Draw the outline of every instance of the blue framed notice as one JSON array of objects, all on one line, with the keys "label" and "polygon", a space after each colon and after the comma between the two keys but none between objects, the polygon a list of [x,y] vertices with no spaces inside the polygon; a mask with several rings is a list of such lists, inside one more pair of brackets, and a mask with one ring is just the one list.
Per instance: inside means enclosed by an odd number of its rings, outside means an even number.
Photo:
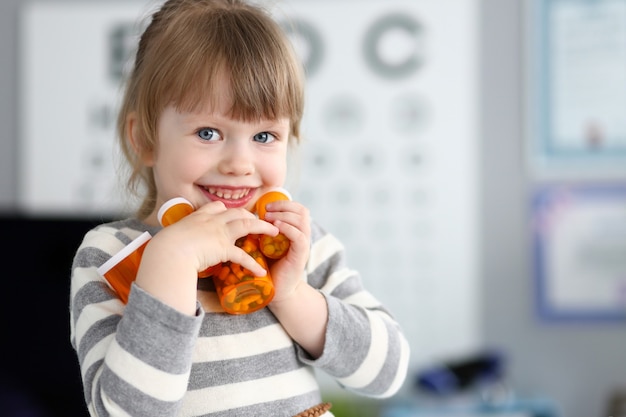
[{"label": "blue framed notice", "polygon": [[534,0],[530,15],[529,38],[529,56],[532,67],[530,73],[531,97],[528,104],[530,119],[531,151],[534,162],[540,162],[542,166],[570,165],[626,171],[626,0]]},{"label": "blue framed notice", "polygon": [[533,250],[537,308],[541,318],[549,320],[581,320],[626,321],[626,183],[604,184],[560,185],[551,184],[539,187],[534,191],[532,205]]}]

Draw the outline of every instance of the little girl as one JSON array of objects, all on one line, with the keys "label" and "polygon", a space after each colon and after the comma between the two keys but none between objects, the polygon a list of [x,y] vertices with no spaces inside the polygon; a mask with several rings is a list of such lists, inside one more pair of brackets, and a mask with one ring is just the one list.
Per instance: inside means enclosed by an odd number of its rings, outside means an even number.
[{"label": "little girl", "polygon": [[[71,342],[78,355],[87,407],[92,416],[257,416],[332,415],[322,400],[314,369],[322,370],[347,389],[365,396],[382,398],[392,396],[404,382],[410,350],[399,326],[386,309],[363,288],[359,274],[346,266],[342,245],[310,218],[308,209],[296,201],[279,201],[269,204],[263,221],[250,212],[259,197],[271,189],[285,185],[288,148],[297,144],[303,108],[303,70],[285,35],[265,10],[240,0],[169,0],[155,13],[139,42],[135,63],[127,85],[118,120],[119,143],[130,168],[128,183],[130,191],[144,193],[141,206],[132,218],[101,225],[86,233],[73,262],[71,285]],[[261,277],[266,271],[234,243],[247,234],[277,235],[282,232],[290,241],[288,254],[268,267],[276,291],[270,305],[250,314],[230,315],[220,307],[211,279],[198,279],[198,272],[223,262],[236,262]],[[147,244],[126,304],[122,301],[96,269],[146,230],[154,237]],[[159,225],[157,213],[161,205],[173,197],[184,197],[197,209],[166,229]]]}]

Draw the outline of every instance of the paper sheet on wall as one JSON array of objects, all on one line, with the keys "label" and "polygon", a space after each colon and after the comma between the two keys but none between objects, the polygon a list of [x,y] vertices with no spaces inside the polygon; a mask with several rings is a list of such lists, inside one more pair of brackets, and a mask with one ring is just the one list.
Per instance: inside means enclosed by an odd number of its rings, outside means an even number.
[{"label": "paper sheet on wall", "polygon": [[609,182],[576,186],[558,185],[544,186],[537,189],[534,196],[533,216],[535,247],[535,270],[538,293],[537,305],[542,319],[609,320],[625,321],[626,317],[626,188],[623,184]]},{"label": "paper sheet on wall", "polygon": [[532,159],[533,168],[539,172],[555,168],[555,172],[566,173],[568,167],[593,175],[606,174],[623,174],[626,160],[626,121],[623,116],[626,109],[626,1],[620,0],[555,1],[536,0],[531,3],[533,12],[529,37],[532,41],[529,60],[532,64],[529,83],[532,93],[530,104]]},{"label": "paper sheet on wall", "polygon": [[[279,2],[275,14],[283,22],[308,70],[307,104],[303,126],[303,143],[291,166],[294,180],[287,184],[297,198],[309,207],[314,217],[343,240],[353,265],[360,270],[367,288],[388,305],[405,329],[412,347],[412,363],[417,364],[476,349],[479,345],[478,312],[478,241],[477,115],[477,2],[468,0],[407,0],[403,1]],[[60,3],[32,4],[23,9],[23,31],[21,151],[21,207],[34,214],[58,213],[75,216],[114,213],[126,207],[117,190],[113,149],[115,114],[120,78],[143,16],[150,12],[145,3]]]}]

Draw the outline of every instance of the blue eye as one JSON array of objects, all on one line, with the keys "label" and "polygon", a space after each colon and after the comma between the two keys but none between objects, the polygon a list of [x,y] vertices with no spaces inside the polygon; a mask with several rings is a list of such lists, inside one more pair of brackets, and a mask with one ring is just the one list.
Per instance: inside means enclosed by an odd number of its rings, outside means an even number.
[{"label": "blue eye", "polygon": [[270,143],[277,139],[276,138],[276,137],[270,133],[266,132],[263,132],[256,134],[253,139],[258,142],[263,143]]},{"label": "blue eye", "polygon": [[215,130],[211,128],[203,128],[199,130],[198,130],[197,134],[200,139],[207,141],[214,141],[219,139],[220,137],[219,133]]}]

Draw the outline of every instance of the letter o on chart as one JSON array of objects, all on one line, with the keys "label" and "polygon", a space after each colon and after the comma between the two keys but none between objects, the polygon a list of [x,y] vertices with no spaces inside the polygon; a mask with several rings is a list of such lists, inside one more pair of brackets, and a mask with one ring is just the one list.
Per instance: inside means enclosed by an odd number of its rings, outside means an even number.
[{"label": "letter o on chart", "polygon": [[321,35],[315,27],[303,19],[294,19],[287,22],[280,23],[282,28],[292,42],[294,48],[302,61],[306,71],[307,77],[312,77],[317,71],[322,64],[324,53],[324,45]]}]

